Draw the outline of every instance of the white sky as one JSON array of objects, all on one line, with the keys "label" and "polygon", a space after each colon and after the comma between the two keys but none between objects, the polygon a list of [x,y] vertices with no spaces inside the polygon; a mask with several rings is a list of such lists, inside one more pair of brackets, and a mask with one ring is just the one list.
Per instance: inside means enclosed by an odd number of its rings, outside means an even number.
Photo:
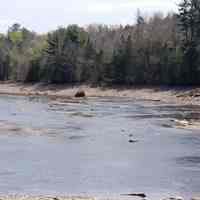
[{"label": "white sky", "polygon": [[43,33],[56,28],[59,26],[66,26],[69,24],[73,24],[86,25],[92,23],[115,24],[130,24],[134,22],[136,11],[139,8],[144,15],[149,15],[154,12],[161,11],[165,13],[173,11],[177,11],[177,5],[180,0],[6,0],[2,0],[0,7],[0,32],[5,32],[10,25],[17,22],[28,28],[37,32]]}]

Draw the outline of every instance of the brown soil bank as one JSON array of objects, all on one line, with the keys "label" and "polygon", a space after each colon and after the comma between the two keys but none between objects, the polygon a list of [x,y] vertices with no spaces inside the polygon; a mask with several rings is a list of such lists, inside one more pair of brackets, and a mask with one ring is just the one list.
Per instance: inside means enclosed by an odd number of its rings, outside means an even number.
[{"label": "brown soil bank", "polygon": [[87,97],[127,97],[140,100],[160,101],[166,103],[172,103],[184,105],[200,105],[200,88],[183,88],[185,87],[178,88],[148,87],[142,87],[120,88],[102,88],[98,87],[94,88],[86,85],[78,86],[58,85],[30,84],[8,83],[2,82],[0,85],[0,94],[16,95],[35,96],[35,95],[48,96],[54,98],[73,98],[78,91],[84,91]]}]

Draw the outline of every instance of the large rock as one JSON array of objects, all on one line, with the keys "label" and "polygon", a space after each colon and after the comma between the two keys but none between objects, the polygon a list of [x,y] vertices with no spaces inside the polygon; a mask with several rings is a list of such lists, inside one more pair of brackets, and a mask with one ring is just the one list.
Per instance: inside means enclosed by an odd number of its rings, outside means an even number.
[{"label": "large rock", "polygon": [[85,91],[81,90],[79,90],[75,95],[76,98],[81,98],[86,96],[86,95]]}]

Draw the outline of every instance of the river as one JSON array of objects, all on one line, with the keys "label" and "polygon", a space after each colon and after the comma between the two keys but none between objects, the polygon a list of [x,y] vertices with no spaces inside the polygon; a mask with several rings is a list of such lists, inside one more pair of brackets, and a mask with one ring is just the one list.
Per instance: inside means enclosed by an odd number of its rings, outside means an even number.
[{"label": "river", "polygon": [[167,105],[160,102],[136,101],[125,98],[92,98],[75,102],[71,101],[63,103],[54,102],[46,98],[6,96],[0,96],[0,194],[21,194],[44,195],[54,194],[73,195],[116,195],[141,192],[150,197],[177,196],[189,197],[200,195],[200,135],[198,130],[186,130],[170,126],[172,119],[200,112],[200,107],[190,106]]}]

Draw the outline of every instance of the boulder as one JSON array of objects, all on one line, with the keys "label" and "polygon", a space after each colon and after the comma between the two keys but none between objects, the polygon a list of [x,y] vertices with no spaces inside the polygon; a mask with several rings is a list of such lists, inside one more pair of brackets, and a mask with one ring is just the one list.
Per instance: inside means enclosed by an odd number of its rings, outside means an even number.
[{"label": "boulder", "polygon": [[77,98],[81,98],[86,96],[86,95],[85,91],[81,90],[79,91],[75,94],[76,99]]}]

